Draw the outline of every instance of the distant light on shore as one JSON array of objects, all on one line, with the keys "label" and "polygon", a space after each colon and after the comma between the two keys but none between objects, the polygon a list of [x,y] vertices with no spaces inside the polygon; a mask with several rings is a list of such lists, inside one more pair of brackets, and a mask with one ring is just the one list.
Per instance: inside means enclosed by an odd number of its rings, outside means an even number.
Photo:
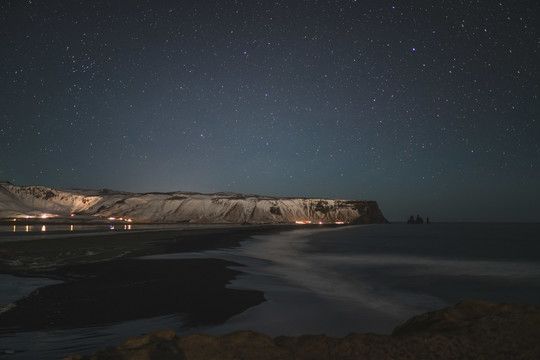
[{"label": "distant light on shore", "polygon": [[130,218],[118,217],[111,216],[111,217],[106,218],[111,221],[118,221],[131,222],[134,220]]}]

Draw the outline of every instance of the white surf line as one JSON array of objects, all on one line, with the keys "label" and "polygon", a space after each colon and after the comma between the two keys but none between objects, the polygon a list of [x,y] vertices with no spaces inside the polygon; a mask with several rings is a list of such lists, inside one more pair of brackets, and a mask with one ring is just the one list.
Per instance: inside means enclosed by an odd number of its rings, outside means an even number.
[{"label": "white surf line", "polygon": [[303,290],[335,301],[344,302],[349,306],[369,308],[396,316],[400,316],[411,313],[411,309],[402,303],[377,294],[369,283],[345,278],[342,274],[332,269],[333,263],[320,261],[324,256],[310,254],[303,251],[309,245],[306,237],[295,237],[293,233],[285,236],[277,235],[261,236],[257,238],[261,241],[248,243],[237,250],[241,255],[267,261],[269,265],[257,271],[267,275],[275,276],[288,282]]},{"label": "white surf line", "polygon": [[456,259],[452,260],[433,257],[425,257],[405,255],[391,255],[377,254],[365,255],[359,254],[355,255],[345,254],[318,254],[313,256],[313,259],[321,264],[332,265],[342,264],[343,265],[353,265],[360,268],[363,267],[369,268],[380,267],[401,267],[406,266],[411,268],[406,270],[410,274],[424,275],[427,273],[431,275],[468,276],[488,276],[502,278],[536,278],[540,277],[540,264],[529,262],[515,262],[509,261]]},{"label": "white surf line", "polygon": [[[228,287],[235,288],[252,288],[257,281],[246,277],[253,276],[273,276],[293,285],[292,290],[306,292],[340,302],[346,302],[348,306],[368,308],[395,316],[403,316],[415,311],[411,306],[407,306],[403,301],[397,301],[401,296],[383,296],[376,293],[372,285],[359,279],[349,279],[333,269],[336,265],[351,264],[357,264],[362,262],[362,257],[354,255],[342,255],[314,253],[308,252],[310,235],[338,231],[351,227],[342,227],[325,229],[302,229],[282,232],[276,235],[259,235],[242,242],[240,247],[231,249],[211,250],[200,252],[169,254],[143,257],[143,259],[172,259],[215,258],[237,262],[245,266],[237,269],[245,274],[234,280]],[[424,295],[403,293],[405,297],[419,297]],[[265,292],[264,282],[256,289]],[[379,264],[378,260],[372,260],[365,263]],[[261,262],[261,265],[253,265],[253,260]],[[365,255],[364,260],[370,257]]]}]

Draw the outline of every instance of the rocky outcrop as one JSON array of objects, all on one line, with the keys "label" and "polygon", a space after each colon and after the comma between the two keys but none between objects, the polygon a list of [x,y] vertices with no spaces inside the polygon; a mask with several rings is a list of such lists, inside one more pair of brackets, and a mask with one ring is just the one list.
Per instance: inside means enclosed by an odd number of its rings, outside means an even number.
[{"label": "rocky outcrop", "polygon": [[176,359],[196,360],[229,359],[276,359],[319,360],[330,359],[351,360],[370,359],[540,359],[540,308],[514,304],[495,304],[471,300],[459,302],[456,306],[414,317],[395,329],[392,335],[352,334],[340,339],[319,335],[308,335],[297,337],[279,337],[272,339],[267,336],[249,331],[239,332],[219,337],[195,334],[179,337],[171,330],[161,330],[127,340],[118,346],[112,347],[89,356],[71,355],[65,360]]},{"label": "rocky outcrop", "polygon": [[[410,224],[423,224],[424,222],[423,218],[419,215],[416,216],[416,219],[411,215],[408,220],[407,223]],[[430,223],[429,220],[429,216],[428,219],[428,223]]]},{"label": "rocky outcrop", "polygon": [[36,186],[24,187],[0,182],[0,218],[35,217],[44,216],[68,216],[72,213],[100,218],[130,218],[140,222],[180,222],[203,223],[293,223],[297,221],[331,223],[339,222],[352,223],[387,223],[375,201],[322,199],[318,198],[285,198],[229,193],[206,194],[182,192],[160,193],[133,193],[108,190],[62,190]]}]

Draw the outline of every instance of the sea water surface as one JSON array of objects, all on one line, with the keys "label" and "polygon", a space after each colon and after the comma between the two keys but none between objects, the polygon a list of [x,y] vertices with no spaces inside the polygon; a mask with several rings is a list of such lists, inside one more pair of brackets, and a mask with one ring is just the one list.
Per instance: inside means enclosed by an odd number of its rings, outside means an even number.
[{"label": "sea water surface", "polygon": [[452,305],[463,299],[474,299],[498,302],[516,302],[540,305],[540,242],[538,238],[540,224],[443,224],[421,225],[394,224],[390,225],[371,225],[301,230],[266,236],[257,236],[234,249],[157,256],[156,258],[217,257],[247,265],[237,269],[243,272],[230,286],[234,288],[256,289],[264,291],[267,302],[247,310],[221,326],[205,329],[205,332],[216,335],[243,329],[250,329],[274,336],[282,335],[323,334],[340,337],[352,332],[389,333],[398,325],[414,315]]},{"label": "sea water surface", "polygon": [[196,332],[217,335],[237,330],[249,329],[275,336],[279,335],[324,334],[340,337],[352,332],[390,333],[392,329],[414,315],[452,305],[462,299],[475,299],[498,302],[517,302],[540,306],[540,243],[539,239],[540,224],[442,224],[414,225],[397,224],[311,228],[288,231],[273,235],[255,236],[245,241],[237,248],[154,256],[150,258],[217,258],[235,261],[243,265],[236,268],[243,272],[229,286],[233,288],[262,290],[267,301],[231,318],[224,324],[194,328],[185,328],[181,314],[151,319],[144,319],[108,326],[60,331],[21,333],[0,337],[0,348],[24,348],[25,352],[2,355],[1,359],[45,358],[59,358],[73,352],[86,353],[120,342],[123,338],[166,327],[172,328],[181,334]]}]

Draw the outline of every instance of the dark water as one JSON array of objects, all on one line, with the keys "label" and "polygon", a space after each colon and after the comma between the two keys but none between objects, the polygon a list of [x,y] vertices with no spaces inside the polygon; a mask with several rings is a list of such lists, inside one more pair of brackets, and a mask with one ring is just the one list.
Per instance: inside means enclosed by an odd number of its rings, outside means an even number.
[{"label": "dark water", "polygon": [[381,287],[433,296],[447,303],[454,303],[463,298],[471,298],[499,302],[519,302],[540,305],[539,267],[540,261],[540,243],[538,235],[539,224],[442,224],[440,225],[415,229],[403,225],[399,235],[384,229],[377,234],[368,228],[363,236],[363,245],[356,250],[352,250],[351,242],[342,244],[358,254],[363,253],[374,259],[380,257],[379,266],[362,270],[380,279]]},{"label": "dark water", "polygon": [[[374,225],[315,231],[309,230],[284,233],[278,236],[259,237],[234,251],[222,252],[231,255],[228,259],[251,265],[244,271],[250,275],[242,276],[232,286],[242,288],[255,287],[265,292],[268,302],[250,310],[225,324],[216,333],[248,328],[274,335],[284,334],[323,333],[335,336],[343,336],[352,331],[388,333],[397,325],[414,315],[452,305],[463,299],[476,299],[497,302],[516,302],[540,305],[540,243],[539,236],[540,224],[453,224],[407,225]],[[242,257],[260,262],[248,263]],[[221,256],[215,252],[210,256]]]},{"label": "dark water", "polygon": [[0,355],[0,359],[59,358],[73,352],[86,353],[119,342],[126,337],[166,327],[172,328],[180,333],[199,332],[217,335],[237,330],[250,329],[272,335],[298,335],[308,333],[324,333],[334,336],[343,336],[351,332],[368,332],[389,333],[393,328],[414,315],[452,305],[464,298],[501,302],[519,302],[540,306],[540,224],[452,224],[408,225],[395,224],[313,229],[302,228],[277,235],[257,236],[244,242],[239,248],[192,253],[162,255],[152,258],[175,258],[210,257],[232,260],[244,265],[237,269],[243,272],[230,286],[234,288],[263,290],[267,301],[230,319],[224,324],[188,329],[184,329],[181,314],[152,319],[146,319],[95,328],[64,331],[21,333],[0,337],[0,349],[20,349],[26,351],[10,355]]},{"label": "dark water", "polygon": [[[381,292],[423,294],[437,298],[446,303],[453,303],[464,298],[473,298],[494,301],[519,302],[540,305],[540,235],[540,224],[438,224],[429,226],[413,225],[394,225],[385,227],[369,226],[356,230],[346,230],[331,235],[313,234],[311,241],[313,254],[335,256],[337,261],[333,265],[354,277],[368,278],[374,288]],[[344,259],[343,264],[339,264],[340,257]],[[340,236],[336,242],[335,236]]]}]

